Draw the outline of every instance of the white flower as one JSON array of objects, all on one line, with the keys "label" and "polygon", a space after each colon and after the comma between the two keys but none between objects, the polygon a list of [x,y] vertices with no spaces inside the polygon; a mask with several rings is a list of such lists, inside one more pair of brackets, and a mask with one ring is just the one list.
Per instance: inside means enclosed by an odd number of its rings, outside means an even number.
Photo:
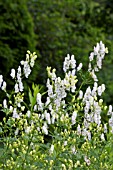
[{"label": "white flower", "polygon": [[74,59],[74,55],[71,55],[70,65],[72,69],[75,69],[76,65],[76,60]]},{"label": "white flower", "polygon": [[43,110],[43,104],[41,100],[41,94],[39,93],[37,93],[37,99],[36,97],[38,108],[38,110],[41,110],[39,111]]},{"label": "white flower", "polygon": [[30,67],[27,61],[25,61],[24,64],[24,73],[26,78],[28,78],[29,74],[30,76],[31,71]]},{"label": "white flower", "polygon": [[75,76],[76,71],[77,70],[73,69],[71,74],[73,75],[71,76]]},{"label": "white flower", "polygon": [[86,90],[86,91],[84,95],[83,101],[86,102],[88,99],[89,101],[89,97],[91,96],[91,90],[90,85]]},{"label": "white flower", "polygon": [[85,105],[84,110],[84,111],[86,115],[89,111],[90,107],[90,102],[88,101],[86,101],[86,107]]},{"label": "white flower", "polygon": [[20,118],[22,114],[22,113],[21,111],[19,114]]},{"label": "white flower", "polygon": [[24,61],[23,60],[20,62],[22,64],[20,65],[24,65]]},{"label": "white flower", "polygon": [[92,68],[92,66],[90,62],[88,66],[88,71],[91,72]]},{"label": "white flower", "polygon": [[29,134],[28,133],[30,132],[31,127],[29,126],[28,125],[25,129],[25,133]]},{"label": "white flower", "polygon": [[25,106],[21,106],[21,111],[24,111],[25,110]]},{"label": "white flower", "polygon": [[65,170],[66,170],[66,165],[64,164],[62,164],[62,168]]},{"label": "white flower", "polygon": [[46,85],[48,89],[48,96],[51,97],[53,96],[53,88],[51,84],[50,83],[50,79],[48,77],[47,82],[47,84]]},{"label": "white flower", "polygon": [[64,146],[68,145],[67,144],[67,141],[64,141]]},{"label": "white flower", "polygon": [[18,69],[18,73],[21,77],[21,67],[19,65]]},{"label": "white flower", "polygon": [[94,52],[91,52],[89,57],[89,61],[93,61],[94,57]]},{"label": "white flower", "polygon": [[100,41],[100,51],[101,55],[106,53],[106,49],[104,43],[103,45],[102,41]]},{"label": "white flower", "polygon": [[18,93],[19,91],[19,86],[16,82],[14,89],[15,87],[15,93]]},{"label": "white flower", "polygon": [[37,111],[37,105],[34,105],[34,111]]},{"label": "white flower", "polygon": [[5,91],[6,89],[6,83],[7,82],[3,81],[2,90]]},{"label": "white flower", "polygon": [[108,125],[104,124],[104,133],[107,133],[107,126]]},{"label": "white flower", "polygon": [[81,62],[77,68],[77,71],[80,71],[83,65]]},{"label": "white flower", "polygon": [[31,58],[30,65],[32,68],[34,66],[34,62],[35,63],[33,58]]},{"label": "white flower", "polygon": [[101,96],[102,92],[101,86],[99,86],[98,89],[98,95]]},{"label": "white flower", "polygon": [[102,133],[101,136],[101,140],[105,140],[104,133]]},{"label": "white flower", "polygon": [[105,90],[105,84],[102,84],[102,85],[98,87],[98,94],[100,97]]},{"label": "white flower", "polygon": [[85,138],[87,135],[87,131],[85,127],[82,131],[82,134]]},{"label": "white flower", "polygon": [[19,89],[21,93],[22,92],[24,88],[23,83],[20,81],[18,85],[19,85]]},{"label": "white flower", "polygon": [[23,84],[21,78],[21,67],[19,65],[17,75],[18,88],[18,90],[22,92],[24,87],[23,88]]},{"label": "white flower", "polygon": [[72,115],[72,125],[74,125],[76,123],[77,113],[75,110]]},{"label": "white flower", "polygon": [[92,78],[93,78],[96,83],[98,80],[96,75],[93,69],[90,73]]},{"label": "white flower", "polygon": [[29,109],[26,114],[28,117],[28,119],[31,115],[31,113]]},{"label": "white flower", "polygon": [[45,111],[44,113],[45,117],[46,121],[47,119],[48,124],[51,124],[50,116],[49,112],[48,114],[46,110]]},{"label": "white flower", "polygon": [[85,156],[84,159],[88,166],[91,164],[90,159],[87,158],[87,156]]},{"label": "white flower", "polygon": [[50,97],[47,97],[46,101],[45,106],[49,105],[50,101]]},{"label": "white flower", "polygon": [[39,93],[37,93],[37,104],[40,104],[41,102],[41,94]]},{"label": "white flower", "polygon": [[56,69],[53,69],[51,75],[52,80],[55,80],[56,78],[56,74],[55,73]]},{"label": "white flower", "polygon": [[100,114],[99,114],[95,112],[94,116],[94,120],[97,125],[100,126],[101,122],[101,118]]},{"label": "white flower", "polygon": [[77,134],[80,135],[81,135],[81,128],[79,124],[78,123],[77,130]]},{"label": "white flower", "polygon": [[26,54],[26,61],[29,61],[29,54]]},{"label": "white flower", "polygon": [[52,116],[51,121],[53,125],[55,122],[55,114],[52,114]]},{"label": "white flower", "polygon": [[74,55],[71,55],[71,58],[69,54],[68,53],[66,58],[65,56],[65,60],[63,64],[63,69],[65,73],[71,68],[71,69],[75,69],[76,67],[76,60],[74,59]]},{"label": "white flower", "polygon": [[98,85],[97,82],[94,82],[95,91],[96,90],[97,90]]},{"label": "white flower", "polygon": [[10,112],[14,111],[13,110],[13,107],[11,105],[9,108]]},{"label": "white flower", "polygon": [[[94,81],[98,81],[97,76],[95,75],[95,71],[96,72],[100,71],[98,70],[102,68],[102,60],[104,59],[105,53],[109,52],[108,51],[106,47],[105,49],[105,46],[102,42],[101,40],[99,44],[98,42],[95,48],[94,46],[94,52],[91,53],[89,57],[89,64],[88,71],[89,71],[91,75],[94,80]],[[95,64],[93,69],[91,63],[94,59],[94,56],[97,56],[95,57],[96,61],[96,66]]]},{"label": "white flower", "polygon": [[113,128],[113,113],[111,117],[109,120],[109,126]]},{"label": "white flower", "polygon": [[75,155],[77,152],[75,146],[72,146],[71,149],[72,153]]},{"label": "white flower", "polygon": [[5,98],[3,101],[3,107],[6,108],[7,108],[7,100]]},{"label": "white flower", "polygon": [[1,87],[3,80],[3,76],[1,74],[0,76],[0,87]]},{"label": "white flower", "polygon": [[105,84],[103,84],[101,85],[102,91],[103,93],[105,90]]},{"label": "white flower", "polygon": [[52,144],[49,151],[51,155],[53,153],[54,149],[54,145]]},{"label": "white flower", "polygon": [[42,130],[44,134],[48,135],[48,133],[47,124],[45,122],[43,126],[42,125]]},{"label": "white flower", "polygon": [[102,58],[101,60],[100,56],[101,55],[97,56],[97,65],[100,70],[102,67]]},{"label": "white flower", "polygon": [[41,117],[42,121],[44,118],[44,114],[42,112]]},{"label": "white flower", "polygon": [[37,127],[37,129],[40,133],[40,127]]},{"label": "white flower", "polygon": [[87,131],[88,140],[91,140],[91,132]]},{"label": "white flower", "polygon": [[94,53],[96,56],[99,52],[100,46],[99,48],[99,44],[98,42],[95,48],[94,46]]},{"label": "white flower", "polygon": [[13,111],[13,116],[11,117],[16,118],[20,118],[19,113],[18,115],[17,111],[15,107]]},{"label": "white flower", "polygon": [[15,135],[18,135],[19,131],[18,127],[15,132],[14,131]]},{"label": "white flower", "polygon": [[80,89],[78,98],[81,99],[83,98],[83,91],[81,90]]},{"label": "white flower", "polygon": [[112,113],[112,105],[109,105],[109,109],[107,113],[107,115],[111,115]]},{"label": "white flower", "polygon": [[15,76],[15,69],[11,69],[11,73],[10,75],[14,80]]},{"label": "white flower", "polygon": [[97,66],[95,66],[94,69],[95,72],[98,72],[99,70]]}]

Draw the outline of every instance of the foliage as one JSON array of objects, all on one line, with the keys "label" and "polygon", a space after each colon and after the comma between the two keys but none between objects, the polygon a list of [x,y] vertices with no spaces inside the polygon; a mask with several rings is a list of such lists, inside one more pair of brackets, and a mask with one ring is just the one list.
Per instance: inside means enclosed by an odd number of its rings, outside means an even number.
[{"label": "foliage", "polygon": [[[80,85],[78,90],[77,85],[80,76],[82,72],[82,62],[78,66],[73,55],[67,55],[63,64],[64,77],[62,79],[56,75],[56,69],[51,69],[51,67],[47,67],[48,78],[46,86],[47,92],[42,94],[41,93],[41,88],[37,85],[33,85],[31,91],[30,88],[28,93],[29,99],[29,105],[26,104],[24,100],[24,85],[22,81],[23,76],[28,79],[37,57],[35,53],[27,52],[26,59],[20,62],[21,63],[16,72],[13,68],[10,75],[15,82],[14,90],[8,94],[6,83],[2,75],[0,75],[0,88],[6,93],[6,97],[1,105],[2,110],[6,115],[0,125],[0,168],[4,169],[28,170],[26,169],[38,170],[36,169],[45,170],[55,170],[59,169],[64,170],[69,169],[88,170],[90,169],[113,170],[113,152],[110,151],[113,146],[113,113],[111,104],[108,106],[104,105],[101,95],[105,90],[105,84],[100,85],[96,74],[101,68],[105,53],[109,52],[102,42],[100,42],[94,47],[94,51],[90,53],[88,66],[87,77],[82,76],[83,81]],[[84,93],[82,90],[83,86],[87,84],[88,81],[88,85],[86,88]]]}]

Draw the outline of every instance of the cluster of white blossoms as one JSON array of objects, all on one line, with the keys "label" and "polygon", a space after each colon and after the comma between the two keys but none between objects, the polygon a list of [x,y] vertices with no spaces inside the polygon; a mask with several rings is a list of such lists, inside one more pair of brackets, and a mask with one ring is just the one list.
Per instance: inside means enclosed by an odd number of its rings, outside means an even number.
[{"label": "cluster of white blossoms", "polygon": [[[89,71],[91,75],[94,80],[94,81],[98,81],[98,79],[95,73],[96,72],[100,71],[98,70],[102,68],[102,62],[106,53],[108,53],[108,50],[102,42],[101,40],[99,44],[98,42],[95,48],[94,46],[94,51],[90,53],[89,59],[89,63],[88,70]],[[97,62],[96,63],[93,67],[93,61]]]},{"label": "cluster of white blossoms", "polygon": [[[4,76],[0,75],[0,86],[1,90],[5,91],[7,96],[7,99],[4,99],[3,101],[3,105],[2,103],[3,109],[4,109],[8,110],[11,115],[12,112],[12,117],[15,119],[20,119],[24,110],[25,110],[25,106],[23,105],[24,101],[24,86],[22,80],[23,77],[25,76],[27,79],[31,72],[31,69],[34,65],[35,61],[37,57],[36,53],[31,54],[29,50],[28,52],[27,50],[26,59],[25,61],[21,61],[21,66],[18,67],[16,71],[13,67],[13,69],[11,69],[11,73],[10,75],[15,81],[14,89],[14,93],[11,93],[15,95],[13,95],[14,103],[13,103],[10,99],[8,103],[8,96],[9,98],[11,95],[7,93],[6,88],[6,83],[3,79],[3,77]],[[29,114],[30,115],[28,111],[26,114],[27,114],[29,118]],[[14,133],[17,134],[19,133],[16,133],[20,130],[16,129],[18,130]],[[27,129],[26,132],[28,131]]]},{"label": "cluster of white blossoms", "polygon": [[[21,75],[21,67],[19,66],[17,70],[17,74],[16,83],[14,89],[15,87],[15,93],[22,92],[24,88],[23,85]],[[14,68],[12,71],[11,69],[11,74],[10,74],[14,80],[14,78],[15,78],[13,73],[15,73]]]},{"label": "cluster of white blossoms", "polygon": [[[42,160],[45,161],[44,166],[48,163],[51,162],[50,166],[54,164],[54,160],[51,159],[54,154],[54,156],[58,155],[63,157],[67,157],[69,152],[71,155],[69,164],[69,167],[72,163],[71,169],[76,168],[84,161],[82,168],[90,165],[94,159],[90,154],[93,149],[98,149],[95,147],[100,147],[101,143],[106,140],[106,133],[113,133],[113,110],[112,105],[105,106],[101,97],[105,90],[105,84],[99,84],[95,72],[99,71],[102,67],[102,61],[104,58],[106,52],[107,54],[107,49],[104,44],[100,41],[95,48],[94,46],[94,51],[90,54],[89,59],[89,64],[88,71],[94,80],[94,83],[90,86],[89,84],[85,91],[86,81],[78,84],[78,89],[77,84],[78,80],[77,77],[79,72],[82,68],[82,62],[78,66],[73,55],[68,54],[63,63],[64,78],[57,77],[56,73],[56,69],[51,69],[51,67],[47,67],[47,71],[48,75],[46,86],[47,91],[42,94],[40,93],[40,89],[36,86],[30,90],[28,95],[30,103],[28,106],[24,101],[24,84],[22,81],[22,77],[28,78],[31,72],[32,67],[34,66],[35,60],[37,57],[35,53],[31,54],[28,50],[28,54],[26,54],[26,60],[19,63],[21,64],[16,70],[13,68],[10,75],[15,82],[14,91],[9,95],[6,90],[6,83],[3,79],[3,75],[0,75],[0,89],[6,92],[6,97],[3,101],[2,106],[2,110],[6,113],[7,119],[5,119],[6,127],[11,128],[11,134],[14,133],[16,139],[22,135],[22,139],[26,143],[22,142],[22,155],[23,153],[23,145],[27,151],[28,155],[33,154],[32,156],[36,154],[36,161],[39,162]],[[41,151],[41,147],[45,146],[44,142],[46,134],[52,138],[45,148]],[[104,116],[105,113],[108,120],[102,120],[102,115]],[[45,155],[40,157],[40,153],[42,153],[42,151],[46,152]],[[67,168],[68,166],[62,163],[62,167]],[[28,151],[32,144],[32,151],[28,152]],[[46,155],[51,157],[49,161],[48,157],[46,160]],[[71,159],[76,156],[77,160]],[[20,146],[16,150],[19,152]],[[64,163],[69,160],[65,159]],[[96,161],[97,156],[94,156]],[[74,167],[74,162],[76,162]],[[41,152],[37,152],[40,150]]]},{"label": "cluster of white blossoms", "polygon": [[[72,95],[75,95],[77,91],[76,86],[77,80],[78,82],[76,73],[80,71],[82,67],[82,63],[80,63],[77,68],[77,66],[76,61],[73,54],[70,57],[69,53],[65,59],[63,64],[63,68],[64,74],[65,74],[64,79],[62,79],[56,75],[56,71],[55,69],[51,70],[51,67],[47,67],[48,77],[46,86],[47,88],[47,95],[45,103],[42,102],[42,96],[38,91],[36,98],[36,103],[34,106],[33,111],[37,113],[38,117],[42,120],[42,127],[39,127],[41,128],[43,133],[48,134],[48,128],[50,124],[54,124],[57,120],[59,120],[63,122],[63,120],[68,119],[70,120],[70,124],[76,126],[76,121],[77,123],[77,133],[78,135],[82,135],[90,140],[91,138],[91,134],[89,130],[90,124],[94,122],[95,123],[96,123],[98,127],[101,125],[101,114],[102,110],[101,103],[102,105],[102,100],[101,98],[98,102],[98,97],[100,98],[102,94],[105,90],[105,85],[103,84],[99,86],[96,81],[97,81],[97,78],[95,74],[92,74],[102,68],[102,61],[104,58],[106,52],[107,54],[107,49],[101,41],[99,44],[98,42],[96,47],[94,47],[94,53],[93,51],[90,55],[89,60],[90,61],[88,70],[91,74],[91,75],[94,79],[94,85],[92,89],[89,85],[84,94],[82,90],[83,89],[79,89],[79,95],[75,97],[78,101],[82,103],[83,113],[84,111],[84,117],[83,124],[79,125],[77,121],[77,117],[79,114],[79,110],[77,110],[76,105],[73,111],[72,109],[72,113],[65,113],[65,109],[67,106],[66,100],[65,100],[67,96],[71,91]],[[31,69],[34,65],[35,60],[37,57],[35,53],[31,54],[28,50],[28,54],[26,55],[26,59],[25,61],[21,61],[21,65],[24,67],[19,66],[16,73],[15,69],[11,69],[11,76],[13,80],[14,78],[16,83],[15,86],[15,93],[17,94],[23,92],[22,74],[22,72],[27,79],[30,73],[31,73]],[[14,118],[20,118],[20,117],[22,113],[22,108],[21,104],[23,101],[23,97],[20,95],[15,95],[15,102],[16,106],[20,109],[19,114],[17,109],[16,108],[12,108],[13,119]],[[108,114],[111,115],[109,122],[110,127],[113,129],[113,113],[110,105],[109,108]],[[0,77],[0,87],[5,90],[5,82],[3,81],[3,77],[1,74]],[[94,56],[96,59],[96,63],[94,67],[93,69],[92,67],[92,61],[94,60]],[[6,98],[3,103],[3,107],[7,109],[7,103]],[[105,131],[107,131],[107,127],[105,124],[104,127]],[[27,112],[26,114],[30,116],[31,112]],[[81,107],[80,105],[79,108]]]},{"label": "cluster of white blossoms", "polygon": [[82,102],[83,106],[84,114],[83,126],[83,130],[81,131],[80,125],[78,128],[79,128],[78,131],[79,135],[81,133],[82,135],[86,137],[90,140],[91,140],[91,132],[89,130],[90,124],[94,122],[95,124],[96,122],[98,128],[101,124],[101,116],[102,108],[101,106],[103,101],[101,98],[98,102],[98,96],[100,97],[105,90],[105,85],[103,84],[99,86],[98,86],[97,82],[94,82],[94,85],[91,91],[91,87],[89,85],[87,89],[86,88],[86,93],[85,91],[84,95],[82,91],[80,91],[78,98]]},{"label": "cluster of white blossoms", "polygon": [[15,69],[11,69],[11,74],[9,75],[13,78],[11,79],[15,79],[16,83],[15,84],[15,88],[14,86],[15,90],[15,93],[22,92],[24,88],[22,81],[22,76],[24,75],[27,79],[31,72],[31,69],[34,65],[35,61],[37,57],[36,53],[31,54],[29,50],[28,52],[27,50],[26,59],[24,62],[23,60],[20,62],[23,67],[22,69],[20,65],[19,68],[18,66],[17,73],[16,73]]},{"label": "cluster of white blossoms", "polygon": [[[41,119],[45,120],[44,123],[42,130],[42,131],[47,133],[47,128],[48,128],[47,124],[54,124],[56,119],[57,120],[58,120],[60,116],[61,121],[62,119],[63,121],[64,117],[63,115],[59,116],[60,113],[59,110],[61,108],[65,109],[66,104],[65,103],[65,99],[67,96],[67,94],[70,90],[70,92],[74,93],[76,89],[76,84],[78,80],[77,79],[76,72],[81,70],[82,66],[82,64],[81,62],[77,68],[76,67],[76,60],[74,59],[74,55],[71,56],[68,54],[63,64],[63,68],[65,75],[64,79],[62,79],[56,75],[56,69],[51,70],[51,67],[47,67],[48,77],[46,86],[47,88],[47,93],[48,95],[45,103],[42,103],[42,97],[40,93],[37,94],[37,103],[34,107],[34,111],[41,112],[39,111],[45,112],[41,115]],[[73,124],[75,120],[74,120],[75,118],[73,114],[72,122],[73,121],[72,125]],[[47,110],[44,109],[47,108]],[[66,115],[67,117],[69,116],[67,115]]]},{"label": "cluster of white blossoms", "polygon": [[[46,86],[48,95],[44,104],[42,101],[42,97],[40,93],[37,94],[37,103],[34,107],[34,111],[40,112],[39,113],[40,118],[44,121],[42,128],[43,133],[48,134],[48,130],[49,124],[53,124],[59,119],[62,121],[67,118],[70,119],[72,125],[76,125],[77,114],[78,116],[79,112],[76,107],[75,109],[71,114],[71,120],[68,114],[63,115],[63,113],[60,114],[60,110],[61,108],[65,110],[66,106],[65,100],[69,91],[70,93],[76,92],[76,84],[78,80],[77,79],[76,72],[80,70],[82,68],[82,64],[81,62],[77,68],[76,67],[76,61],[73,54],[71,57],[68,53],[63,64],[63,69],[65,74],[64,79],[62,79],[56,75],[56,68],[51,71],[51,67],[47,67],[48,77]],[[84,115],[83,125],[77,125],[77,133],[82,135],[86,138],[87,137],[90,141],[91,139],[91,133],[89,130],[90,124],[94,122],[95,123],[96,123],[98,127],[101,125],[101,114],[102,110],[101,106],[102,100],[97,101],[99,95],[100,98],[101,96],[105,90],[105,85],[103,84],[99,86],[94,78],[94,85],[92,89],[89,85],[85,92],[84,95],[82,90],[79,91],[79,94],[78,99],[83,103],[83,107]],[[93,72],[92,71],[97,71],[97,69],[95,68],[101,69],[102,63],[102,61],[104,58],[105,53],[107,53],[106,49],[103,43],[102,42],[98,43],[96,47],[94,47],[94,52],[90,54],[90,64],[89,64],[91,67],[91,63],[93,60],[95,55],[96,59],[97,62],[94,68],[94,70],[90,67],[90,69],[87,70],[91,73]],[[113,116],[112,115],[109,121],[110,122],[111,122],[113,118]],[[108,126],[104,125],[104,129],[106,126],[106,130],[107,132],[107,127]],[[40,114],[41,110],[42,114]]]},{"label": "cluster of white blossoms", "polygon": [[76,73],[76,71],[80,71],[82,67],[82,63],[81,62],[77,68],[76,67],[76,61],[73,54],[72,56],[71,54],[71,57],[68,53],[66,58],[65,56],[65,60],[63,64],[63,71],[69,75],[73,75],[73,77]]},{"label": "cluster of white blossoms", "polygon": [[35,59],[36,61],[37,56],[35,52],[32,54],[28,49],[26,56],[26,60],[24,61],[19,62],[21,63],[22,66],[23,64],[23,71],[26,78],[28,78],[28,76],[29,76],[31,72],[31,67],[32,69],[35,63]]}]

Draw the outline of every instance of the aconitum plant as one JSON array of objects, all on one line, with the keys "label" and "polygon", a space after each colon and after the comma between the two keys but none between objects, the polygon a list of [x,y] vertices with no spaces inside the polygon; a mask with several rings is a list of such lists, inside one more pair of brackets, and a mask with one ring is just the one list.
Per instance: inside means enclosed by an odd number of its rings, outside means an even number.
[{"label": "aconitum plant", "polygon": [[98,169],[103,170],[113,170],[113,154],[112,150],[113,146],[113,114],[112,105],[106,106],[101,96],[105,90],[105,84],[100,84],[96,74],[102,67],[102,62],[105,56],[108,51],[104,44],[101,42],[95,46],[89,57],[88,70],[84,75],[82,70],[83,66],[83,63],[77,64],[74,55],[70,55],[68,54],[64,61],[63,66],[64,78],[57,77],[55,69],[51,69],[51,67],[47,67],[48,78],[47,80],[46,87],[47,91],[41,93],[41,86],[33,84],[31,89],[28,92],[28,98],[29,104],[25,104],[24,87],[23,78],[28,78],[35,63],[37,56],[35,53],[31,54],[29,50],[26,56],[26,60],[20,62],[20,65],[16,71],[13,67],[11,71],[11,77],[15,82],[14,88],[10,95],[7,90],[7,85],[2,75],[0,75],[0,88],[6,93],[6,97],[1,105],[1,109],[5,114],[5,116],[0,124],[0,169],[9,170],[70,170],[74,169],[81,170],[94,170]]}]

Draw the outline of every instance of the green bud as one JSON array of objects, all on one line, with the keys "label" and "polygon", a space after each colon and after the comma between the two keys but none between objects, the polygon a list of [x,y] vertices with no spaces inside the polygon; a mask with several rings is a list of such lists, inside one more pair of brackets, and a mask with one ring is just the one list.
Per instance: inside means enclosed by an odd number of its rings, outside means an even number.
[{"label": "green bud", "polygon": [[104,106],[104,110],[106,111],[107,110],[107,106]]}]

